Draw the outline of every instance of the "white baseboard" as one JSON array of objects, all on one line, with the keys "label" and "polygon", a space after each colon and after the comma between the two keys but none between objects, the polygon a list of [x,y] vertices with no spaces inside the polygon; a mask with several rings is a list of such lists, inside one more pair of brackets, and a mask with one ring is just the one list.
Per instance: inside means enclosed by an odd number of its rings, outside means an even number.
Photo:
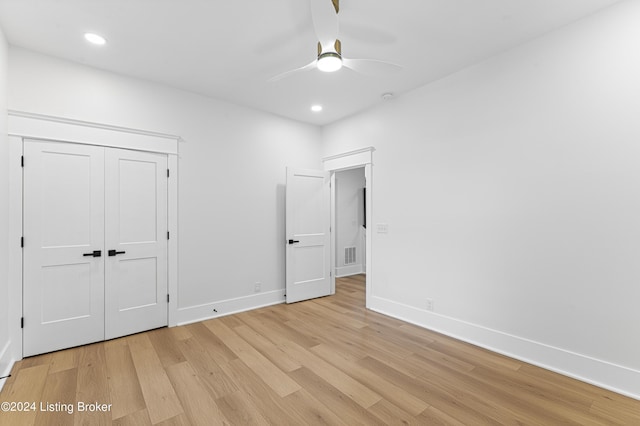
[{"label": "white baseboard", "polygon": [[213,318],[229,315],[285,302],[285,289],[280,290],[265,292],[233,299],[229,299],[196,306],[178,309],[177,314],[177,325],[184,325]]},{"label": "white baseboard", "polygon": [[371,295],[369,308],[375,311],[449,336],[484,348],[594,385],[636,399],[640,400],[640,371],[593,358],[474,324],[413,307]]},{"label": "white baseboard", "polygon": [[[11,343],[9,340],[0,351],[0,377],[4,377],[10,374],[15,361],[11,354]],[[0,379],[0,391],[1,391],[7,379]]]},{"label": "white baseboard", "polygon": [[355,265],[351,265],[339,267],[336,267],[336,277],[344,277],[359,274],[364,273],[363,265],[361,264],[357,264]]}]

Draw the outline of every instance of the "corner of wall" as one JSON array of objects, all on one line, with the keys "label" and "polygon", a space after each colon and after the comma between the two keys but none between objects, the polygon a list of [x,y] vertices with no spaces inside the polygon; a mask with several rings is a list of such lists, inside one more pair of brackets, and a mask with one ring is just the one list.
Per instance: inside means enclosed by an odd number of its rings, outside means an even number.
[{"label": "corner of wall", "polygon": [[[7,132],[7,116],[8,44],[1,27],[0,30],[0,241],[2,245],[0,249],[0,378],[9,375],[14,362],[13,353],[9,336],[9,316],[10,304],[8,287],[9,267],[8,259],[9,205],[9,148]],[[6,379],[0,379],[0,391],[3,386]]]}]

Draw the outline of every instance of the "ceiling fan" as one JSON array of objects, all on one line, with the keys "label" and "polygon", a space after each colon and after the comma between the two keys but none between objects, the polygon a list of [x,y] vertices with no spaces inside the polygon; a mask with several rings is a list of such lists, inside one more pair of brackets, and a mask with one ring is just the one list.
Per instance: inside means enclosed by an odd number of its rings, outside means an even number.
[{"label": "ceiling fan", "polygon": [[275,82],[296,73],[310,70],[315,68],[324,72],[336,72],[344,66],[364,75],[384,75],[399,71],[403,67],[389,62],[371,59],[354,59],[342,57],[342,43],[338,38],[339,26],[338,17],[340,0],[310,0],[312,18],[315,32],[318,39],[317,47],[318,51],[317,59],[306,65],[277,75],[269,79],[270,82]]}]

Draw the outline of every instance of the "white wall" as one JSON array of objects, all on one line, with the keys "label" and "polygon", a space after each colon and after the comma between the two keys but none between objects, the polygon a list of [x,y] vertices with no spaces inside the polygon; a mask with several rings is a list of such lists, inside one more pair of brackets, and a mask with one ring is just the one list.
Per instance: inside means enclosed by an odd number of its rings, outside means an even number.
[{"label": "white wall", "polygon": [[[220,314],[282,299],[284,291],[284,202],[285,166],[320,169],[320,130],[313,126],[301,124],[264,113],[156,84],[105,72],[12,47],[9,54],[9,109],[159,132],[181,136],[179,166],[179,295],[180,321],[189,321],[212,315],[215,307]],[[254,297],[254,283],[261,281],[262,293]],[[227,301],[245,297],[232,303]]]},{"label": "white wall", "polygon": [[[375,146],[373,177],[375,187],[372,224],[388,223],[388,234],[374,234],[372,300],[373,308],[640,398],[640,149],[640,25],[640,1],[629,1],[354,117],[324,128],[324,156],[369,146]],[[434,299],[435,313],[426,312],[426,298]]]},{"label": "white wall", "polygon": [[[365,231],[363,227],[364,220],[363,189],[365,185],[364,167],[337,172],[335,176],[336,194],[336,223],[335,227],[336,241],[335,260],[337,276],[345,276],[365,272],[365,249],[364,239]],[[356,259],[355,264],[345,266],[345,255],[344,251],[346,247],[356,247]]]},{"label": "white wall", "polygon": [[[7,376],[11,363],[11,353],[9,346],[8,314],[10,301],[8,295],[8,255],[9,205],[9,160],[7,134],[7,76],[8,46],[4,34],[0,27],[0,377]],[[4,384],[5,380],[0,380],[0,390]]]}]

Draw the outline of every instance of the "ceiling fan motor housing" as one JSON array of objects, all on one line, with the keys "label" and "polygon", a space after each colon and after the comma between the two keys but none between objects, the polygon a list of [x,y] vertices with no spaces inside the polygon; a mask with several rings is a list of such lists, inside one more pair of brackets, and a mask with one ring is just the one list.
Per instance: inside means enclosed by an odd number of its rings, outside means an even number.
[{"label": "ceiling fan motor housing", "polygon": [[339,40],[335,40],[334,47],[335,51],[322,51],[322,45],[318,42],[318,54],[317,67],[320,71],[327,72],[334,72],[340,69],[342,66],[341,45]]},{"label": "ceiling fan motor housing", "polygon": [[329,51],[327,52],[323,52],[322,46],[320,42],[319,41],[317,45],[318,53],[318,58],[325,54],[329,54],[333,53],[334,55],[337,54],[339,58],[340,57],[342,56],[341,46],[341,42],[340,40],[336,40],[334,44],[334,52]]}]

